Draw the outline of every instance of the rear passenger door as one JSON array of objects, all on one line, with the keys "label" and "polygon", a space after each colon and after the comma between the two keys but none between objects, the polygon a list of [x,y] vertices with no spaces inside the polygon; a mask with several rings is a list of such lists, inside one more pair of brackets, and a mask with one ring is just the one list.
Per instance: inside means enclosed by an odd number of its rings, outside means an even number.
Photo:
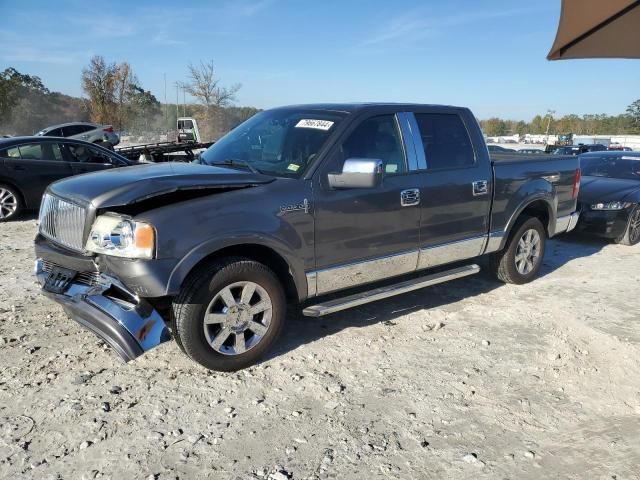
[{"label": "rear passenger door", "polygon": [[47,186],[53,182],[71,175],[70,166],[64,161],[59,144],[55,142],[29,142],[5,149],[0,152],[4,159],[5,167],[9,175],[13,178],[16,185],[24,195],[27,208],[34,208],[39,205],[42,195]]},{"label": "rear passenger door", "polygon": [[467,110],[440,109],[414,111],[415,125],[419,134],[415,147],[424,152],[426,166],[422,180],[421,205],[420,254],[418,268],[426,268],[474,257],[482,253],[488,232],[493,182],[492,168],[486,151],[477,151],[474,145],[483,145],[480,131]]}]

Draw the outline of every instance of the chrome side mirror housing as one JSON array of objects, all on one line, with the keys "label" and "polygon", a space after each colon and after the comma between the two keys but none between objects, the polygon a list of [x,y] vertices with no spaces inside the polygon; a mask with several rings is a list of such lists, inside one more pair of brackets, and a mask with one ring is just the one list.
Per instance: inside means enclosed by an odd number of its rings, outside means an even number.
[{"label": "chrome side mirror housing", "polygon": [[358,158],[348,158],[344,163],[341,173],[328,173],[328,180],[329,186],[333,189],[349,189],[356,188],[360,189],[373,188],[379,185],[382,178],[383,170],[383,163],[381,159]]}]

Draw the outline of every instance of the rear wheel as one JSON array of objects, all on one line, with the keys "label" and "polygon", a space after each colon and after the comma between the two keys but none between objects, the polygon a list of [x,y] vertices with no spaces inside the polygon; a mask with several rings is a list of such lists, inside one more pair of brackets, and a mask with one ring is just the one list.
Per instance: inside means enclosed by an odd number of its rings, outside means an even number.
[{"label": "rear wheel", "polygon": [[492,267],[498,279],[506,283],[521,284],[527,283],[534,279],[541,267],[544,256],[546,239],[546,232],[540,220],[534,217],[523,217],[514,228],[504,249],[492,257]]},{"label": "rear wheel", "polygon": [[630,246],[640,243],[640,205],[635,205],[630,212],[628,221],[627,226],[623,235],[615,240],[617,243]]},{"label": "rear wheel", "polygon": [[229,258],[211,264],[198,270],[190,276],[173,304],[172,313],[172,329],[178,343],[183,350],[191,359],[212,370],[227,371],[239,370],[255,363],[267,352],[277,339],[284,325],[286,304],[283,289],[276,275],[266,266],[252,260],[241,258]]},{"label": "rear wheel", "polygon": [[0,185],[0,222],[8,221],[18,216],[22,209],[21,199],[17,191],[12,187],[4,185]]}]

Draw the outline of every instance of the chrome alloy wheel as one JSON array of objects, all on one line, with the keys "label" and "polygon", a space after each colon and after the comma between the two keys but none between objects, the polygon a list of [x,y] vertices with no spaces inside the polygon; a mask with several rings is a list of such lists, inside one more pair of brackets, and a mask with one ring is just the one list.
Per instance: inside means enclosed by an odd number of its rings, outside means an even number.
[{"label": "chrome alloy wheel", "polygon": [[632,214],[629,220],[629,239],[632,244],[636,243],[640,237],[640,206],[638,206]]},{"label": "chrome alloy wheel", "polygon": [[515,257],[515,262],[518,272],[523,275],[529,274],[536,266],[540,258],[541,237],[536,229],[530,229],[525,231],[518,242]]},{"label": "chrome alloy wheel", "polygon": [[265,289],[255,283],[247,281],[242,281],[228,285],[218,292],[208,306],[205,312],[204,323],[204,331],[205,337],[209,344],[216,352],[226,355],[236,355],[244,353],[257,345],[267,333],[272,318],[272,301]]},{"label": "chrome alloy wheel", "polygon": [[16,197],[14,193],[7,189],[0,187],[0,219],[8,218],[12,216],[16,211],[18,207],[18,202]]}]

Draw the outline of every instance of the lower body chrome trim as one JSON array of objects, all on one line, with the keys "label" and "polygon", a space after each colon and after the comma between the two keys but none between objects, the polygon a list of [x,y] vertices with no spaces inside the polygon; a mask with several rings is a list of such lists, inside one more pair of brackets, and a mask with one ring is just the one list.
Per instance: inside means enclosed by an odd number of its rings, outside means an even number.
[{"label": "lower body chrome trim", "polygon": [[553,235],[569,232],[573,230],[577,224],[579,218],[580,212],[575,212],[569,215],[557,218],[555,225],[555,229]]},{"label": "lower body chrome trim", "polygon": [[458,261],[477,257],[482,255],[487,239],[486,235],[480,236],[444,244],[426,247],[420,249],[418,265],[418,270],[425,269]]},{"label": "lower body chrome trim", "polygon": [[418,263],[418,251],[416,250],[350,264],[329,268],[307,273],[308,288],[309,292],[313,291],[312,283],[315,283],[315,295],[319,295],[356,286],[415,271]]},{"label": "lower body chrome trim", "polygon": [[317,295],[317,272],[314,271],[306,273],[307,289],[307,297],[309,298],[313,297]]},{"label": "lower body chrome trim", "polygon": [[480,271],[480,267],[476,264],[457,268],[447,271],[424,276],[419,278],[406,281],[393,285],[377,288],[366,292],[360,293],[308,307],[303,310],[303,315],[311,317],[319,317],[375,301],[406,293],[440,283],[475,274]]},{"label": "lower body chrome trim", "polygon": [[494,231],[489,233],[489,235],[485,249],[483,253],[484,254],[492,253],[500,250],[506,234],[502,229],[498,231]]},{"label": "lower body chrome trim", "polygon": [[574,213],[570,215],[570,220],[567,228],[566,233],[570,232],[575,229],[579,220],[580,214],[580,212],[574,212]]}]

